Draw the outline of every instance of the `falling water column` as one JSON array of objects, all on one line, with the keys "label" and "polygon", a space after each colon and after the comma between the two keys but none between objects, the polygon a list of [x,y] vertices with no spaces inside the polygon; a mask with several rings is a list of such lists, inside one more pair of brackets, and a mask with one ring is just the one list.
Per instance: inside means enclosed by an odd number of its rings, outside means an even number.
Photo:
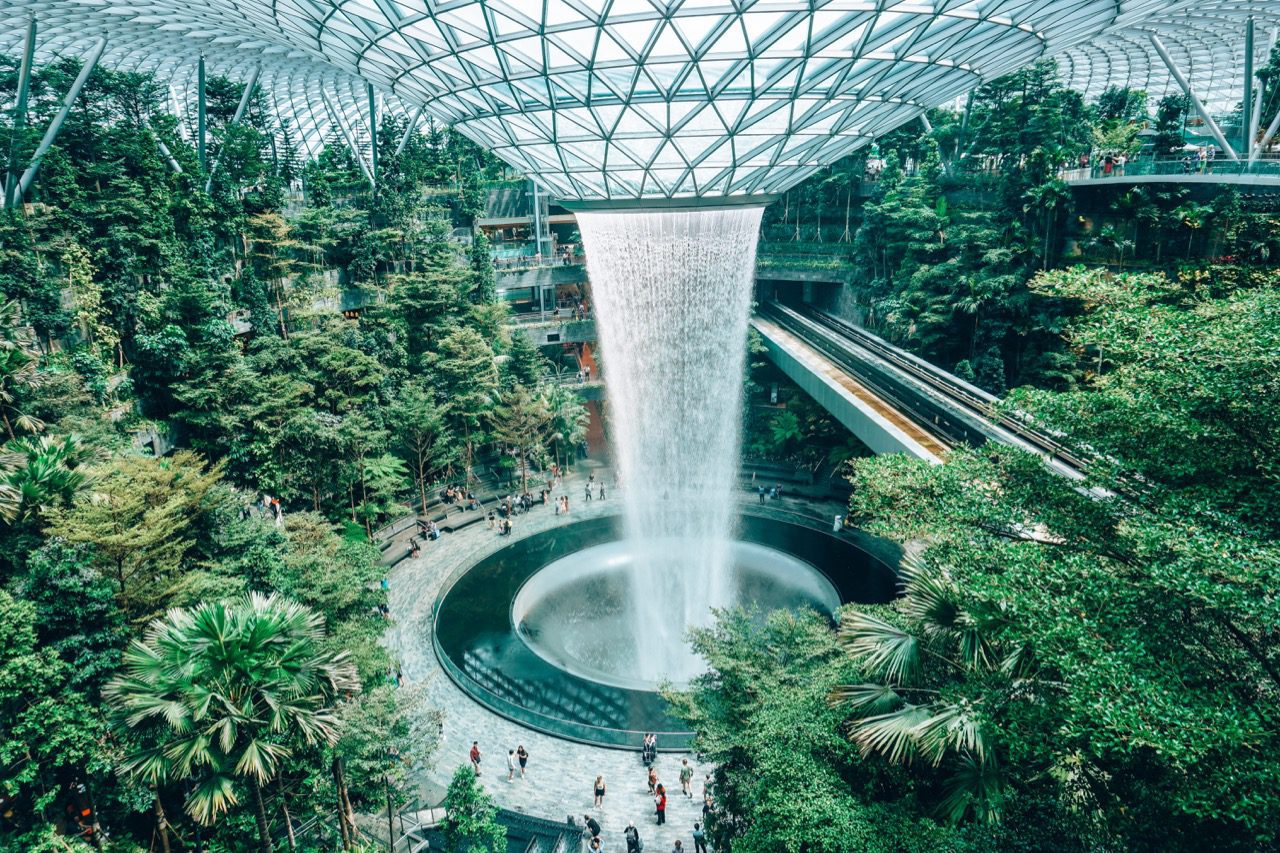
[{"label": "falling water column", "polygon": [[633,601],[638,676],[686,682],[702,668],[682,639],[687,628],[710,623],[710,609],[729,603],[728,550],[736,516],[733,494],[739,463],[742,389],[757,240],[763,206],[757,205],[647,211],[596,210],[577,213],[587,258],[609,402],[611,441],[622,490],[626,534],[635,557]]}]

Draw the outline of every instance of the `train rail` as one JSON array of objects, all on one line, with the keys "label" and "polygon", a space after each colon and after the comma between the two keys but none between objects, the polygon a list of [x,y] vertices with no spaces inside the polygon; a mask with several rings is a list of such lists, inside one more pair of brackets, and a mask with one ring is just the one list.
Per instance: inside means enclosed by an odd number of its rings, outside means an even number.
[{"label": "train rail", "polygon": [[1022,419],[999,409],[999,398],[843,320],[811,308],[800,310],[774,302],[761,305],[760,312],[805,340],[903,412],[912,414],[919,424],[944,443],[980,445],[985,439],[1023,447],[1039,454],[1066,475],[1080,480],[1088,463],[1052,436],[1031,426]]}]

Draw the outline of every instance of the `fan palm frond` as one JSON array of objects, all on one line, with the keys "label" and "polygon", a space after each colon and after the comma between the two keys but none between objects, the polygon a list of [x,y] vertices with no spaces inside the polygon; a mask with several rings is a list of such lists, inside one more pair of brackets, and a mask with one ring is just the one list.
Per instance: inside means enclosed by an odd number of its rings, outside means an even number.
[{"label": "fan palm frond", "polygon": [[920,750],[936,767],[949,752],[974,754],[979,760],[984,760],[988,752],[982,728],[981,717],[969,703],[933,703],[929,708],[930,713],[918,723],[914,733]]},{"label": "fan palm frond", "polygon": [[908,704],[894,711],[865,718],[854,723],[850,730],[851,739],[858,744],[864,756],[876,754],[893,763],[909,763],[918,755],[916,727],[930,716],[928,707]]},{"label": "fan palm frond", "polygon": [[851,712],[860,715],[877,715],[886,713],[895,709],[903,703],[902,697],[891,686],[867,683],[865,684],[841,685],[833,689],[828,696],[829,703],[834,706],[848,706]]},{"label": "fan palm frond", "polygon": [[866,669],[868,675],[880,678],[897,685],[908,679],[919,670],[921,653],[920,644],[914,635],[877,617],[861,612],[855,612],[842,619],[839,631],[839,641],[854,660]]},{"label": "fan palm frond", "polygon": [[1003,794],[1003,775],[999,766],[992,757],[983,761],[971,755],[962,755],[957,758],[955,768],[944,783],[944,795],[937,807],[940,817],[952,823],[959,823],[971,813],[979,820],[988,823],[995,823],[1000,820]]}]

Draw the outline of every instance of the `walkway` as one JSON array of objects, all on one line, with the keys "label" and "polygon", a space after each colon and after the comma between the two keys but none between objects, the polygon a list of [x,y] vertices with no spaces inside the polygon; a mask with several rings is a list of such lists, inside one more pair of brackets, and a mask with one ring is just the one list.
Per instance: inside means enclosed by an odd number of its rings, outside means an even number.
[{"label": "walkway", "polygon": [[[709,769],[685,755],[662,753],[656,762],[660,779],[669,788],[668,825],[660,829],[654,825],[654,806],[647,792],[646,775],[637,753],[573,743],[527,729],[489,711],[460,690],[439,667],[431,643],[432,607],[444,586],[479,560],[519,539],[559,525],[619,512],[620,504],[614,499],[587,503],[582,500],[582,478],[590,466],[589,461],[556,492],[570,495],[571,514],[557,517],[550,504],[516,518],[512,537],[504,539],[481,523],[424,544],[420,558],[402,561],[390,573],[389,601],[393,622],[384,639],[390,651],[400,660],[407,685],[423,685],[428,705],[444,712],[442,740],[433,767],[422,774],[423,801],[438,802],[457,766],[465,764],[472,740],[478,740],[483,754],[481,782],[503,808],[557,820],[573,815],[580,824],[584,813],[590,813],[605,827],[605,851],[624,851],[622,832],[630,819],[639,827],[647,850],[667,853],[677,838],[692,852],[692,822],[701,819],[702,780]],[[523,743],[531,756],[526,779],[506,782],[506,751]],[[694,799],[679,796],[678,767],[685,756],[695,765]],[[812,507],[785,499],[766,506],[766,514],[785,517],[799,511],[812,516]],[[592,809],[592,783],[597,774],[603,774],[609,790],[603,809]],[[594,469],[597,478],[613,486],[613,477],[602,469]]]},{"label": "walkway", "polygon": [[1251,165],[1244,161],[1235,161],[1219,156],[1203,172],[1194,158],[1186,163],[1179,160],[1129,162],[1122,170],[1115,168],[1109,176],[1098,166],[1063,171],[1059,176],[1072,187],[1088,187],[1158,183],[1237,185],[1258,189],[1280,189],[1280,164],[1271,159],[1257,161]]}]

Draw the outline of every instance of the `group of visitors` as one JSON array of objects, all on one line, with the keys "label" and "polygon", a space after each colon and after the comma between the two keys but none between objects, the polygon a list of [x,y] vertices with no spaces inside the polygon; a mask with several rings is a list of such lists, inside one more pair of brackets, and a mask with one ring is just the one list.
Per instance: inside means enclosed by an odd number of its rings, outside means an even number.
[{"label": "group of visitors", "polygon": [[558,319],[561,315],[562,309],[568,312],[573,320],[578,321],[588,319],[590,315],[590,308],[587,302],[579,296],[568,300],[564,300],[553,309],[552,317]]},{"label": "group of visitors", "polygon": [[1124,153],[1116,154],[1107,153],[1103,157],[1102,173],[1105,178],[1114,175],[1124,176],[1127,161],[1127,157]]},{"label": "group of visitors", "polygon": [[466,509],[473,509],[478,507],[478,502],[473,492],[458,485],[448,485],[445,489],[440,492],[440,498],[443,504],[450,505],[466,502]]},{"label": "group of visitors", "polygon": [[243,506],[240,512],[241,520],[246,519],[255,514],[261,518],[272,518],[278,528],[282,523],[282,509],[280,499],[263,492],[257,501],[250,505]]},{"label": "group of visitors", "polygon": [[647,733],[643,736],[641,758],[643,764],[651,767],[656,758],[657,740],[657,735],[654,733]]},{"label": "group of visitors", "polygon": [[1193,168],[1196,173],[1203,174],[1212,172],[1217,150],[1215,145],[1198,147],[1194,153],[1194,161],[1190,151],[1181,158],[1183,174],[1192,174]]},{"label": "group of visitors", "polygon": [[[641,756],[648,768],[649,792],[653,798],[657,826],[665,825],[668,800],[665,786],[657,780],[655,764],[657,738],[655,734],[645,734]],[[702,820],[693,822],[692,838],[694,853],[707,853],[705,822],[712,805],[711,776],[706,774],[703,785],[703,797]],[[507,752],[507,782],[512,783],[525,778],[530,755],[525,746],[521,744]],[[584,836],[590,839],[588,850],[603,851],[603,828],[599,820],[590,814],[582,814]],[[624,833],[627,853],[643,853],[644,845],[634,821],[629,821]],[[603,809],[608,787],[602,774],[598,774],[592,783],[593,805],[594,809]],[[694,770],[685,757],[681,762],[679,775],[683,794],[693,799],[692,782]],[[473,740],[469,753],[469,761],[477,776],[481,775],[482,753],[478,741]],[[681,853],[686,849],[681,840],[675,840],[672,853]]]},{"label": "group of visitors", "polygon": [[762,505],[766,503],[766,497],[770,499],[779,499],[783,497],[784,492],[782,484],[779,484],[767,489],[764,485],[759,485],[757,488],[759,503]]},{"label": "group of visitors", "polygon": [[[509,749],[507,759],[508,774],[507,781],[514,782],[517,768],[521,779],[525,778],[529,757],[529,753],[521,743],[515,749]],[[469,755],[471,765],[477,776],[481,775],[481,762],[482,754],[477,740],[473,741]]]}]

